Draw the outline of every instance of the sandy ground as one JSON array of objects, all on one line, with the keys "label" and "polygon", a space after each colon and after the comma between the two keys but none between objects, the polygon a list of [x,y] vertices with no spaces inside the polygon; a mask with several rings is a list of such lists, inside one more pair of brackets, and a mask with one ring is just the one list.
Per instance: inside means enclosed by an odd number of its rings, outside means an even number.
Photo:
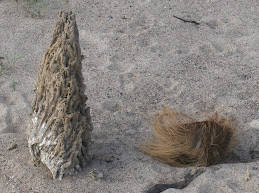
[{"label": "sandy ground", "polygon": [[[238,128],[239,143],[234,148],[233,155],[224,163],[209,167],[185,188],[181,190],[172,188],[165,191],[166,193],[181,192],[255,192],[259,185],[259,45],[259,4],[257,0],[242,1],[198,0],[165,1],[145,0],[128,1],[124,0],[76,0],[67,4],[63,1],[45,0],[46,4],[38,3],[34,4],[19,0],[18,4],[13,0],[0,0],[0,72],[0,192],[137,192],[146,192],[153,184],[178,182],[194,168],[181,168],[168,166],[142,153],[137,146],[143,141],[143,137],[150,137],[152,133],[151,119],[165,105],[174,107],[184,113],[193,114],[202,119],[216,111],[222,115],[236,117]],[[83,61],[83,72],[86,88],[86,94],[89,98],[88,104],[91,108],[94,130],[92,134],[93,141],[92,152],[95,156],[90,165],[77,175],[54,181],[46,168],[34,166],[30,159],[27,143],[26,129],[30,119],[31,103],[34,95],[33,91],[38,69],[43,55],[49,44],[56,21],[56,12],[62,9],[73,10],[76,15],[80,36],[81,53],[86,57]],[[95,180],[88,174],[94,169],[104,174],[103,178]],[[177,19],[174,15],[187,20],[197,21],[199,25]]]}]

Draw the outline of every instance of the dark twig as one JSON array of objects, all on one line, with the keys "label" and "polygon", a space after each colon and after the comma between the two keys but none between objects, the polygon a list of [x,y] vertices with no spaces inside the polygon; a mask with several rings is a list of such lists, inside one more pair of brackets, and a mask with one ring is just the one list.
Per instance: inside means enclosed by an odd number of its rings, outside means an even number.
[{"label": "dark twig", "polygon": [[184,22],[192,23],[196,25],[197,25],[201,24],[193,20],[188,20],[178,17],[174,15],[172,16]]},{"label": "dark twig", "polygon": [[189,185],[193,180],[205,171],[205,169],[204,168],[200,168],[196,170],[194,174],[191,174],[189,173],[185,176],[183,181],[175,182],[177,183],[167,184],[157,184],[155,185],[145,192],[146,193],[161,193],[161,192],[166,190],[170,188],[182,189]]}]

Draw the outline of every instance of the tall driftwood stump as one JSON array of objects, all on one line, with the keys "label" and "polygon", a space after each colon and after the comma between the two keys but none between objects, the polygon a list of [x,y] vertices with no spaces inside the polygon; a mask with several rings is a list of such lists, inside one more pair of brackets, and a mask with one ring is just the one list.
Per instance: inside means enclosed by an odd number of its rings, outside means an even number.
[{"label": "tall driftwood stump", "polygon": [[43,164],[47,166],[51,172],[54,179],[58,178],[61,179],[65,175],[75,173],[79,171],[90,161],[91,157],[89,153],[90,135],[92,128],[89,109],[85,105],[87,98],[84,93],[85,89],[81,70],[83,66],[81,62],[82,58],[79,42],[79,34],[76,23],[75,16],[72,12],[68,13],[61,12],[57,14],[58,21],[55,27],[52,39],[49,47],[45,53],[38,73],[37,81],[35,87],[35,96],[32,104],[31,121],[28,128],[28,143],[30,152],[33,160],[36,165]]}]

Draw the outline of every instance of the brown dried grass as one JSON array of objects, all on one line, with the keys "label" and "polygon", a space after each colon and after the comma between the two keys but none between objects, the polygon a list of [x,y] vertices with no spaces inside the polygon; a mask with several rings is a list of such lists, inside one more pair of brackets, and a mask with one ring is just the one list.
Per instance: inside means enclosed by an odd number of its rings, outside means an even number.
[{"label": "brown dried grass", "polygon": [[233,121],[234,119],[219,118],[217,113],[203,121],[198,121],[188,116],[178,112],[170,108],[164,108],[162,112],[156,117],[153,124],[154,128],[154,138],[150,140],[146,140],[146,144],[140,147],[143,151],[151,156],[155,157],[168,164],[176,166],[206,166],[218,163],[229,151],[232,147],[234,143],[233,136],[235,129]]}]

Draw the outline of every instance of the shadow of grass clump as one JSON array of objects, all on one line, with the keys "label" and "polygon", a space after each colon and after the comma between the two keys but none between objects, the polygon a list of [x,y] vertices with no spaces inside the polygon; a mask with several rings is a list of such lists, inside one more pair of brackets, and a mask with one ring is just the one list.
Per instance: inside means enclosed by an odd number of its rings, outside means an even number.
[{"label": "shadow of grass clump", "polygon": [[206,166],[215,164],[219,162],[228,154],[234,143],[233,137],[235,129],[233,122],[233,119],[219,118],[217,113],[203,121],[198,121],[188,116],[178,112],[173,109],[164,108],[162,112],[155,118],[153,126],[154,126],[154,138],[152,139],[146,140],[146,144],[142,145],[141,148],[143,151],[151,156],[155,157],[166,163],[176,166]]}]

